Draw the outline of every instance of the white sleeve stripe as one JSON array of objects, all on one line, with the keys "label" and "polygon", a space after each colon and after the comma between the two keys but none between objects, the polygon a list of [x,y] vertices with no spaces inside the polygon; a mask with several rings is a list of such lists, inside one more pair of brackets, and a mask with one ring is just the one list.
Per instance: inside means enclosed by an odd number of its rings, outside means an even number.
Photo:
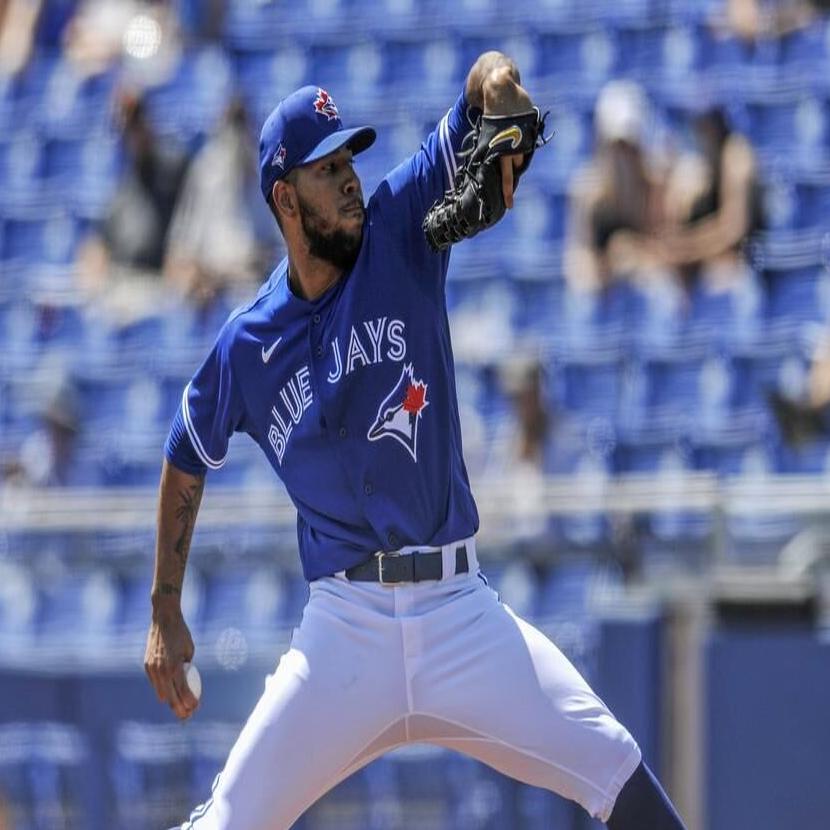
[{"label": "white sleeve stripe", "polygon": [[194,449],[200,459],[207,467],[216,470],[222,467],[225,462],[226,456],[218,461],[211,459],[205,451],[192,423],[189,410],[188,397],[188,393],[191,384],[188,383],[184,390],[182,400],[182,408],[186,430],[190,439]]},{"label": "white sleeve stripe", "polygon": [[445,132],[447,149],[453,172],[453,177],[457,174],[458,166],[456,157],[449,132],[449,117],[452,111],[450,109],[445,116]]},{"label": "white sleeve stripe", "polygon": [[439,143],[444,161],[448,178],[447,189],[451,186],[454,179],[453,163],[451,159],[452,153],[448,154],[447,149],[448,140],[446,139],[447,127],[447,117],[445,116],[440,123],[438,133]]}]

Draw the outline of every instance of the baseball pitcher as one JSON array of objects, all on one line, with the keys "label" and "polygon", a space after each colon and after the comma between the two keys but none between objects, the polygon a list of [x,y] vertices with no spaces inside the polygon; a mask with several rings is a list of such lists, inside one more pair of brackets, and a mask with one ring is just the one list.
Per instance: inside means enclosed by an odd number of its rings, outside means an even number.
[{"label": "baseball pitcher", "polygon": [[683,824],[645,763],[637,744],[553,643],[499,601],[480,572],[476,550],[477,512],[463,460],[452,351],[444,293],[451,245],[491,227],[513,204],[515,186],[543,141],[543,120],[522,85],[513,60],[491,51],[476,60],[458,99],[413,156],[389,173],[366,204],[352,160],[376,139],[372,127],[344,128],[334,99],[323,87],[305,86],[281,101],[262,127],[259,150],[262,192],[285,238],[288,253],[252,302],[231,314],[204,362],[184,390],[165,448],[159,503],[155,574],[145,668],[159,698],[184,720],[198,705],[185,681],[183,664],[193,659],[194,645],[180,608],[180,591],[207,470],[223,466],[231,433],[245,431],[259,444],[297,509],[298,549],[311,592],[299,626],[229,756],[210,797],[181,827],[202,830],[286,830],[331,787],[382,754],[408,742],[427,742],[468,754],[513,778],[560,793],[615,830],[674,830]]}]

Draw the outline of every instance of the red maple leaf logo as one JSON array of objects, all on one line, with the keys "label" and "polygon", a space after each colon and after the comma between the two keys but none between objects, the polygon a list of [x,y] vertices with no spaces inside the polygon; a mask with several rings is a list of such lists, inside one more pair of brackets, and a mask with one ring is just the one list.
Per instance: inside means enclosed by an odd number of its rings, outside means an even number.
[{"label": "red maple leaf logo", "polygon": [[328,120],[337,119],[339,115],[336,105],[334,101],[326,90],[319,87],[317,97],[314,102],[314,108],[317,113],[326,116]]},{"label": "red maple leaf logo", "polygon": [[426,405],[426,384],[421,383],[411,384],[407,388],[406,395],[402,404],[402,408],[407,412],[411,414],[418,414]]}]

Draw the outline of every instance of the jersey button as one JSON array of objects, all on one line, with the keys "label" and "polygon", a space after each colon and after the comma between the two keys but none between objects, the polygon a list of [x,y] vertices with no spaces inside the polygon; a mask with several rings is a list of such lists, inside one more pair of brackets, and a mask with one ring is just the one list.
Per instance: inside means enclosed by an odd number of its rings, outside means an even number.
[{"label": "jersey button", "polygon": [[394,532],[390,532],[387,537],[387,541],[390,549],[394,550],[398,548],[399,541],[397,536]]},{"label": "jersey button", "polygon": [[347,435],[347,429],[344,427],[340,427],[338,435],[339,434],[340,439],[345,439]]},{"label": "jersey button", "polygon": [[315,313],[312,318],[313,323],[316,325],[320,323],[321,317],[319,313]]},{"label": "jersey button", "polygon": [[322,344],[321,344],[316,347],[315,352],[315,353],[317,357],[322,357],[324,352],[324,349]]},{"label": "jersey button", "polygon": [[364,486],[364,491],[365,495],[370,496],[373,494],[373,487],[371,483],[366,483]]}]

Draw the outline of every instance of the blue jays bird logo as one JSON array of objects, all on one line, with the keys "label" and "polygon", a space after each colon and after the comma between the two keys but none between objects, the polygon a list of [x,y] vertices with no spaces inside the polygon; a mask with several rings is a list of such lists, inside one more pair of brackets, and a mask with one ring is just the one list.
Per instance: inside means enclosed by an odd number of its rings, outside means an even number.
[{"label": "blue jays bird logo", "polygon": [[336,105],[333,99],[325,89],[318,88],[317,96],[314,102],[314,108],[317,113],[326,116],[327,120],[330,120],[339,118],[339,113]]},{"label": "blue jays bird logo", "polygon": [[287,153],[286,149],[283,143],[281,142],[278,147],[272,158],[271,166],[277,166],[284,169]]},{"label": "blue jays bird logo", "polygon": [[405,364],[401,376],[394,388],[380,405],[375,421],[369,430],[367,437],[372,441],[387,437],[393,438],[406,448],[417,464],[417,437],[418,425],[424,409],[428,404],[426,398],[427,384],[413,377],[413,364]]}]

